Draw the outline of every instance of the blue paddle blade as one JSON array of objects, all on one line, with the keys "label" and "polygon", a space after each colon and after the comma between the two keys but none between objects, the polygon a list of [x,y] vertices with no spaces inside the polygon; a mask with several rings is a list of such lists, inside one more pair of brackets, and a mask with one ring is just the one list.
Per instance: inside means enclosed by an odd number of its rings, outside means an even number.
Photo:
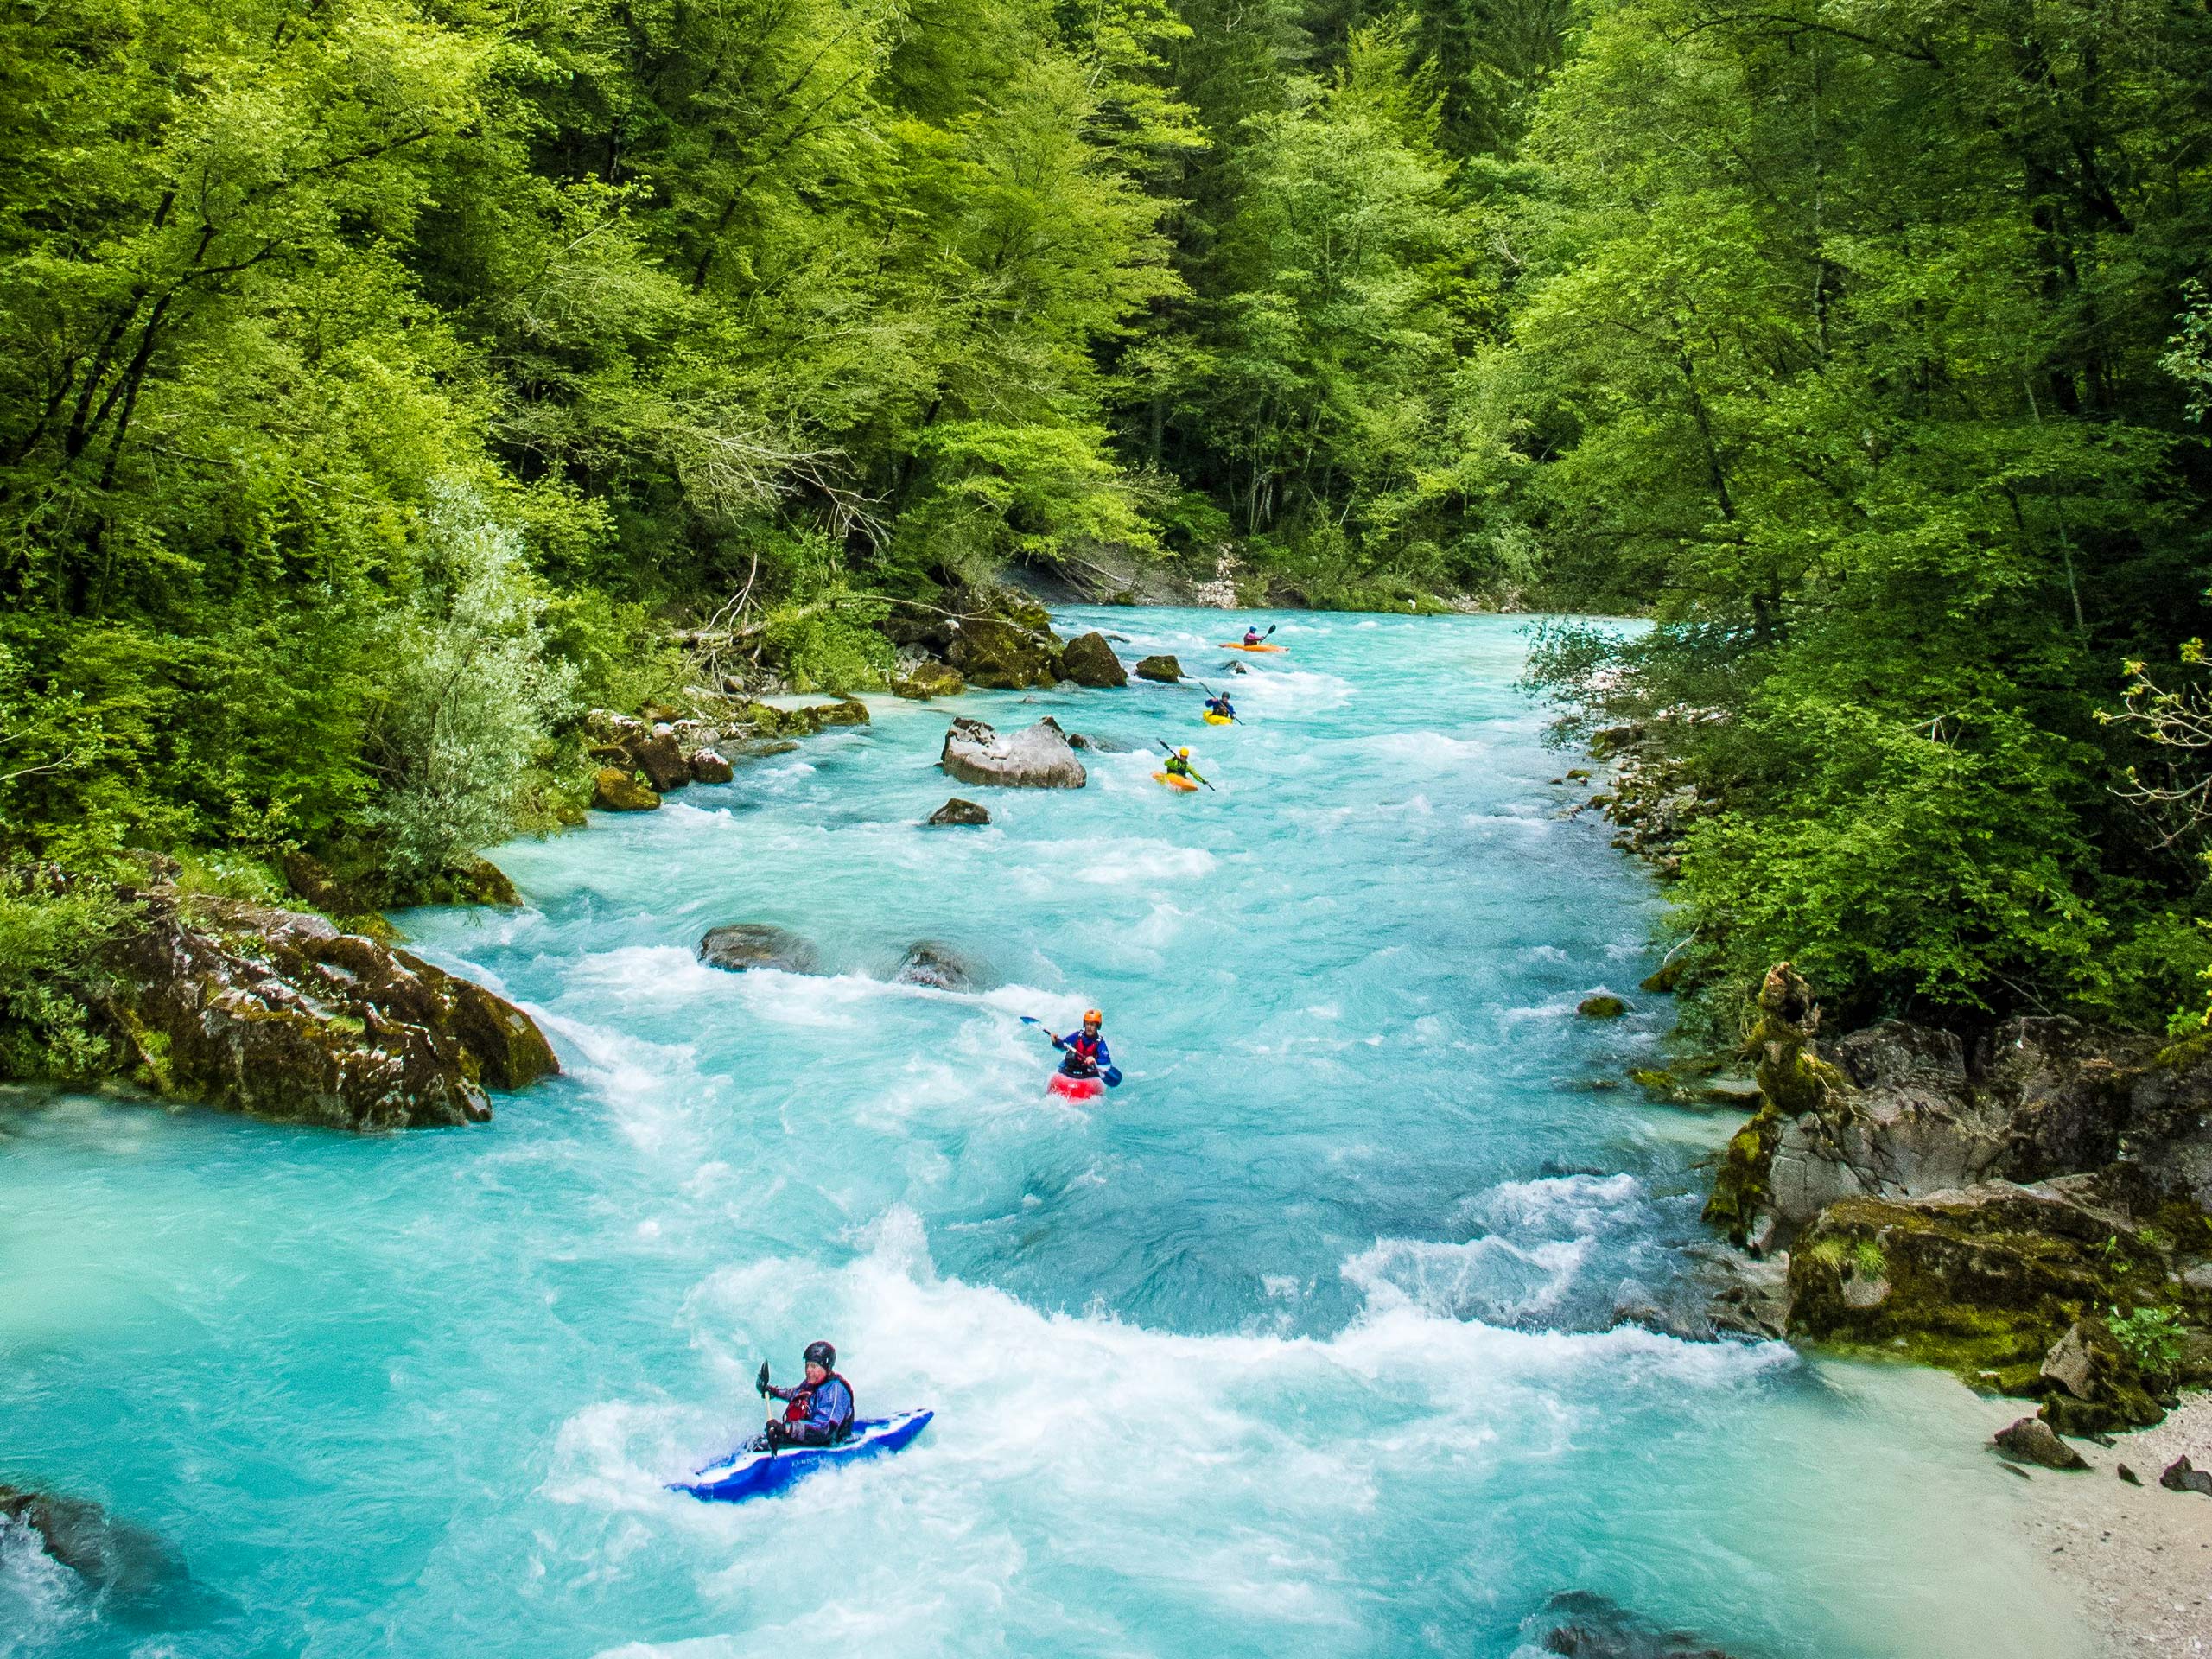
[{"label": "blue paddle blade", "polygon": [[1042,1021],[1035,1017],[1028,1016],[1019,1016],[1020,1022],[1026,1025],[1042,1025]]},{"label": "blue paddle blade", "polygon": [[1101,1077],[1109,1088],[1119,1087],[1122,1080],[1122,1075],[1117,1067],[1109,1065],[1102,1071]]}]

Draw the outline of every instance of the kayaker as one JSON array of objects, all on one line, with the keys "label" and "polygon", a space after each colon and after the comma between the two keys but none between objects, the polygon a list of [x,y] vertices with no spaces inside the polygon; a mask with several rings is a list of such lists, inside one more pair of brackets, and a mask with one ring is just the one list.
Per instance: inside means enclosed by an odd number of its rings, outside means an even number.
[{"label": "kayaker", "polygon": [[1187,777],[1199,783],[1208,782],[1192,767],[1189,760],[1190,751],[1186,747],[1174,750],[1166,763],[1165,771],[1171,777]]},{"label": "kayaker", "polygon": [[1104,1069],[1112,1065],[1111,1058],[1102,1034],[1103,1012],[1095,1008],[1085,1011],[1080,1029],[1065,1038],[1054,1034],[1052,1039],[1054,1047],[1064,1052],[1064,1058],[1058,1069],[1064,1075],[1077,1078],[1098,1077]]},{"label": "kayaker", "polygon": [[1265,637],[1255,626],[1249,626],[1242,643],[1248,648],[1261,644]]},{"label": "kayaker", "polygon": [[1212,695],[1205,700],[1205,706],[1208,712],[1217,716],[1231,721],[1236,720],[1236,714],[1229,696],[1224,693]]},{"label": "kayaker", "polygon": [[810,1344],[804,1351],[804,1382],[797,1388],[783,1389],[762,1382],[763,1395],[788,1402],[783,1418],[768,1420],[764,1436],[770,1446],[838,1445],[849,1434],[855,1417],[854,1398],[849,1383],[835,1371],[836,1354],[831,1343],[818,1340]]}]

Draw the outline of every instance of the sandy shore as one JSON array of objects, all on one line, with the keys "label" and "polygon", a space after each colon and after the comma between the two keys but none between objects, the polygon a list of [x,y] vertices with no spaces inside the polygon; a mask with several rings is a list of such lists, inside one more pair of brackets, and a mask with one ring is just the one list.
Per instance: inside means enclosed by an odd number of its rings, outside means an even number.
[{"label": "sandy shore", "polygon": [[[2212,1659],[2212,1497],[2158,1488],[2158,1476],[2177,1457],[2187,1454],[2197,1468],[2212,1467],[2212,1394],[2193,1394],[2157,1427],[2120,1437],[2110,1450],[2086,1441],[2069,1441],[2093,1466],[2089,1474],[2032,1470],[2027,1525],[2052,1567],[2080,1595],[2088,1619],[2119,1659]],[[2133,1487],[2115,1476],[2122,1462],[2143,1482]]]}]

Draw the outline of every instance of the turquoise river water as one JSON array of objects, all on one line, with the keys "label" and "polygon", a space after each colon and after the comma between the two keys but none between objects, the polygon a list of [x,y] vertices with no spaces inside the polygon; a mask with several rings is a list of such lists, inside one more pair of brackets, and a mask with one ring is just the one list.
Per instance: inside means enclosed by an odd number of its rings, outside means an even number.
[{"label": "turquoise river water", "polygon": [[[172,1565],[130,1594],[92,1595],[0,1529],[0,1656],[783,1656],[824,1643],[852,1655],[1535,1655],[1551,1596],[1589,1592],[1750,1659],[2067,1659],[2085,1643],[2007,1524],[2015,1483],[1980,1452],[1989,1410],[1948,1380],[1910,1370],[1808,1363],[1780,1344],[1687,1343],[1616,1321],[1616,1309],[1678,1299],[1707,1158],[1733,1124],[1608,1086],[1656,1045],[1669,1013],[1638,990],[1659,901],[1541,744],[1542,714],[1513,688],[1525,643],[1515,620],[1291,616],[1236,687],[1245,726],[1208,729],[1187,687],[874,702],[875,722],[740,766],[737,781],[498,855],[529,901],[522,912],[418,912],[397,918],[420,950],[496,984],[538,1014],[567,1069],[474,1129],[364,1139],[84,1096],[0,1105],[0,1480],[80,1494],[166,1542]],[[665,1489],[758,1425],[751,1376],[765,1357],[787,1381],[812,1337],[835,1339],[864,1414],[929,1404],[939,1415],[915,1449],[750,1505],[707,1505]],[[918,828],[950,791],[932,764],[950,712],[1016,726],[1046,714],[1107,742],[1083,791],[988,791],[988,829]],[[1093,1110],[1046,1098],[1047,1049],[1021,1013],[1067,1020],[1097,1002],[1128,1083]],[[817,943],[827,975],[721,974],[692,957],[709,926],[780,923]],[[1221,683],[1218,612],[1068,612]],[[987,976],[975,995],[887,982],[914,940],[949,943]],[[1182,797],[1152,782],[1157,736],[1188,741],[1218,791]],[[1608,988],[1640,1005],[1616,1025],[1577,1020],[1577,999]]]}]

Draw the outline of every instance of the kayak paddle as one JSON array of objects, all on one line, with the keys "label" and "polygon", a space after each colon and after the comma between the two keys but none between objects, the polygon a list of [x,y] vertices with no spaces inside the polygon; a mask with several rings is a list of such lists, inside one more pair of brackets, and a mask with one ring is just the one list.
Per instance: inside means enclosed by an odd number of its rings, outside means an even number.
[{"label": "kayak paddle", "polygon": [[[1162,747],[1173,759],[1178,752],[1164,741],[1156,739]],[[1191,775],[1210,790],[1216,788],[1211,783],[1192,772]]]}]

